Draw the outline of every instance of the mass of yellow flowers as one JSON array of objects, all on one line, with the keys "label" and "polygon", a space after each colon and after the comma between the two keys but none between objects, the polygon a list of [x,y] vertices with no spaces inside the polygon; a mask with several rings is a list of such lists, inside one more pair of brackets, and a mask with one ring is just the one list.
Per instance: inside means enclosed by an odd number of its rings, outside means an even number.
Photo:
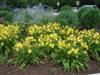
[{"label": "mass of yellow flowers", "polygon": [[1,24],[0,25],[0,40],[7,40],[13,37],[14,37],[18,38],[18,35],[16,35],[20,32],[19,27],[19,26],[10,25],[6,26],[5,26]]},{"label": "mass of yellow flowers", "polygon": [[8,25],[6,26],[2,24],[0,24],[0,47],[2,50],[2,47],[5,47],[5,49],[10,47],[9,46],[4,44],[9,43],[10,45],[9,41],[10,43],[12,40],[12,42],[16,41],[16,40],[18,37],[19,32],[20,34],[20,30],[19,26],[15,25]]},{"label": "mass of yellow flowers", "polygon": [[28,53],[31,53],[32,51],[33,42],[35,41],[33,37],[29,36],[27,37],[23,40],[21,41],[23,42],[16,42],[15,47],[14,47],[17,52],[20,50],[24,49],[27,50]]},{"label": "mass of yellow flowers", "polygon": [[[57,48],[63,50],[61,49],[66,49],[66,54],[69,55],[77,55],[80,51],[81,50],[88,51],[90,47],[90,45],[94,43],[98,45],[99,43],[100,45],[100,34],[95,30],[94,29],[88,30],[79,31],[79,30],[72,27],[67,27],[69,26],[64,27],[59,24],[55,23],[49,23],[46,25],[39,25],[33,24],[30,26],[29,26],[27,30],[26,30],[28,34],[28,36],[27,36],[20,41],[16,40],[16,42],[14,48],[17,52],[18,51],[22,49],[26,49],[28,53],[31,53],[32,52],[32,48],[34,47],[38,47],[38,48],[42,47],[46,47],[50,49],[53,49]],[[0,44],[1,46],[4,45],[4,41],[11,40],[13,38],[19,38],[18,33],[20,33],[20,27],[16,25],[7,25],[7,26],[0,24],[0,42],[1,40]]]},{"label": "mass of yellow flowers", "polygon": [[69,26],[64,27],[59,24],[55,23],[48,23],[48,25],[38,25],[34,24],[28,27],[27,31],[29,35],[30,36],[26,37],[22,43],[21,42],[17,42],[15,45],[15,47],[17,50],[21,48],[26,48],[26,46],[29,53],[30,53],[33,51],[31,50],[33,46],[38,47],[38,48],[41,47],[47,47],[53,49],[57,48],[63,50],[61,49],[66,49],[66,55],[77,55],[81,50],[85,51],[85,52],[89,50],[90,45],[94,43],[96,44],[100,44],[100,34],[93,29],[89,30],[87,30],[79,31],[79,30],[72,27],[67,27]]},{"label": "mass of yellow flowers", "polygon": [[[12,54],[13,57],[14,55],[17,62],[18,63],[22,64],[22,62],[27,61],[30,63],[36,63],[43,58],[48,59],[46,58],[51,57],[51,59],[56,60],[59,62],[58,60],[60,59],[61,61],[60,60],[61,64],[63,61],[66,62],[67,62],[67,59],[69,64],[69,60],[71,64],[74,61],[79,61],[81,63],[82,60],[86,62],[87,62],[88,58],[89,57],[93,56],[93,58],[97,58],[95,57],[94,57],[97,53],[97,56],[99,56],[100,48],[100,33],[98,32],[94,29],[85,30],[80,30],[74,27],[68,26],[63,26],[57,23],[49,23],[45,25],[37,24],[32,24],[29,26],[25,28],[27,29],[22,28],[18,25],[6,25],[0,24],[0,49],[4,55],[8,55]],[[9,50],[8,54],[6,52],[4,51]],[[26,32],[23,34],[24,30]],[[84,59],[80,59],[83,58],[85,58]],[[86,57],[86,60],[83,60],[85,59]]]}]

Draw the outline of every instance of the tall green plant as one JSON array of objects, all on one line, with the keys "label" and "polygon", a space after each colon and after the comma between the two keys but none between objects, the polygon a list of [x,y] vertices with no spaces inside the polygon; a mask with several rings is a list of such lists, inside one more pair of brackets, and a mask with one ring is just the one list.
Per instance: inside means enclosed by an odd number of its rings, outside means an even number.
[{"label": "tall green plant", "polygon": [[70,9],[71,10],[67,9],[69,10],[64,10],[60,12],[60,14],[56,17],[56,21],[62,25],[68,25],[77,26],[78,24],[78,18],[77,13],[74,12]]},{"label": "tall green plant", "polygon": [[80,24],[82,26],[85,28],[92,28],[99,24],[100,24],[100,13],[99,9],[95,8],[87,7],[83,7],[82,9],[81,7],[78,13]]},{"label": "tall green plant", "polygon": [[13,47],[15,43],[15,42],[18,38],[19,32],[20,30],[18,26],[10,25],[6,26],[2,25],[0,25],[0,56],[2,56],[3,57],[4,55],[4,58],[0,58],[0,60],[3,59],[1,60],[6,59],[7,59],[12,56],[13,56]]}]

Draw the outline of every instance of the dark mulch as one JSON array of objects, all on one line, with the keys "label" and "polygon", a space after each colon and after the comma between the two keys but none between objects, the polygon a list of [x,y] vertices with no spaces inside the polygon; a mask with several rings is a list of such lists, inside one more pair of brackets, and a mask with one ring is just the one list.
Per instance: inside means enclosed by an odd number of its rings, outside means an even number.
[{"label": "dark mulch", "polygon": [[46,64],[42,64],[35,66],[37,65],[29,65],[24,69],[21,71],[16,67],[15,67],[11,65],[5,65],[7,64],[3,65],[0,65],[0,75],[85,75],[93,73],[100,73],[100,62],[90,61],[90,70],[83,71],[77,72],[76,71],[72,72],[64,72],[62,68],[58,66],[54,65],[50,62],[44,63]]}]

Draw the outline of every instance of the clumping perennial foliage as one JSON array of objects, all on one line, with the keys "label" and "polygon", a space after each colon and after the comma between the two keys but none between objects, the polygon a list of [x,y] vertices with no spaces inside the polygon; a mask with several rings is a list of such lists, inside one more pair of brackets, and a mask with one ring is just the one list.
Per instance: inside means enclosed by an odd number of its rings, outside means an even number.
[{"label": "clumping perennial foliage", "polygon": [[[45,25],[41,25],[33,24],[26,29],[26,34],[28,35],[23,38],[19,38],[20,35],[16,35],[19,33],[21,33],[20,31],[20,27],[18,26],[9,25],[5,26],[4,25],[0,25],[0,49],[4,44],[4,40],[8,41],[9,40],[12,38],[18,38],[21,40],[15,39],[13,40],[17,42],[15,42],[14,45],[11,46],[13,50],[13,53],[15,57],[13,62],[15,63],[13,64],[19,64],[21,69],[22,68],[26,66],[26,65],[30,63],[33,64],[37,64],[43,59],[51,58],[54,62],[54,63],[59,64],[63,66],[64,70],[70,71],[71,70],[84,70],[87,68],[89,68],[88,62],[91,58],[97,61],[100,61],[100,34],[95,30],[94,29],[86,30],[85,29],[81,31],[73,27],[65,26],[61,26],[60,24],[54,23],[49,23]],[[8,47],[9,49],[9,46]]]},{"label": "clumping perennial foliage", "polygon": [[17,26],[11,25],[7,25],[7,26],[0,24],[0,54],[6,56],[6,58],[9,57],[9,54],[13,55],[12,54],[13,50],[12,45],[13,47],[15,43],[18,38],[18,34],[20,33],[20,29],[19,26],[15,25]]}]

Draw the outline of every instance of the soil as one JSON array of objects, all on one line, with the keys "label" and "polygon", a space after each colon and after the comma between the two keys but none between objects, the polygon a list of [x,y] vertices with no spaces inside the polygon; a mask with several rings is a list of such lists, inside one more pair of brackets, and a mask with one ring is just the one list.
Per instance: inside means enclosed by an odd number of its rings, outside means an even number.
[{"label": "soil", "polygon": [[0,65],[0,75],[86,75],[94,73],[100,73],[100,62],[90,61],[90,70],[83,71],[77,72],[78,71],[64,72],[64,70],[59,66],[55,65],[51,62],[46,62],[45,64],[35,65],[29,65],[24,69],[21,71],[18,69],[19,68],[11,65],[3,64],[5,65]]}]

